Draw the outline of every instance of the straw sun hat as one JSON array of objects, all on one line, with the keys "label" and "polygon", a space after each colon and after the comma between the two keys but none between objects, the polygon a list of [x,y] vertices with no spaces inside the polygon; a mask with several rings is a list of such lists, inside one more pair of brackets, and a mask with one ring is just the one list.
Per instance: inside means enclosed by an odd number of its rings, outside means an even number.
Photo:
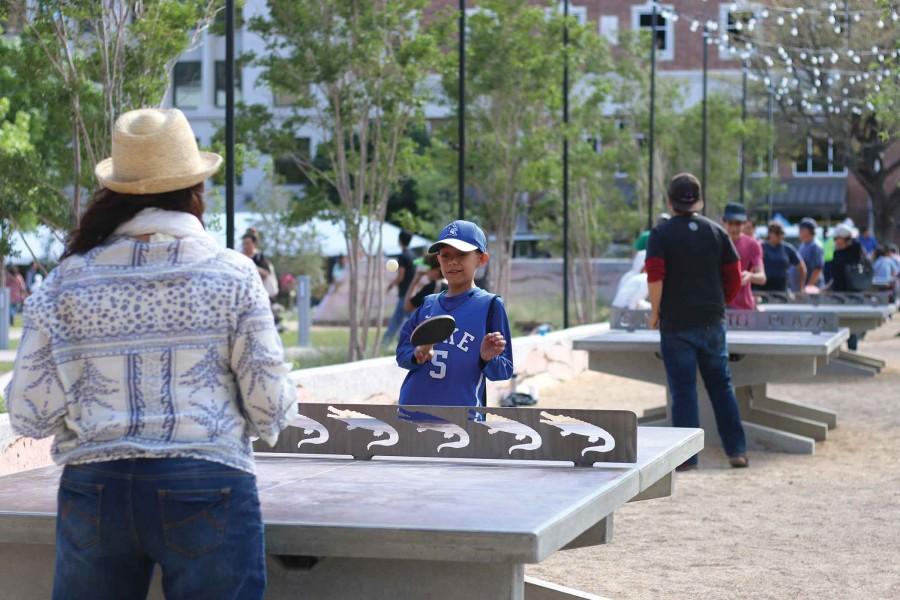
[{"label": "straw sun hat", "polygon": [[184,114],[179,109],[140,109],[124,113],[117,119],[112,137],[112,156],[101,161],[95,168],[95,175],[102,186],[117,192],[131,194],[152,194],[178,190],[190,187],[205,180],[219,169],[223,159],[219,154],[199,151],[193,131]]}]

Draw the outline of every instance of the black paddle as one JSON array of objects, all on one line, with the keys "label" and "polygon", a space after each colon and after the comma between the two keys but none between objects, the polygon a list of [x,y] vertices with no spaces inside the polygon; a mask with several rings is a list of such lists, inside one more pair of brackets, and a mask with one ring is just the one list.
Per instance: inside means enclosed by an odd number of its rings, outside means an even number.
[{"label": "black paddle", "polygon": [[424,346],[433,345],[446,339],[455,331],[455,319],[449,315],[438,315],[425,320],[416,327],[413,331],[410,338],[413,345],[418,346]]}]

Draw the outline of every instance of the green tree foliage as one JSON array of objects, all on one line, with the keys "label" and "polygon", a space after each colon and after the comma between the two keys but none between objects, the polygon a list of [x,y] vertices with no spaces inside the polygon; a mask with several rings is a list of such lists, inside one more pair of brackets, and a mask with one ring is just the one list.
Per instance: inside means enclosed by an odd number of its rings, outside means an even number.
[{"label": "green tree foliage", "polygon": [[[554,169],[558,169],[559,130],[552,127],[554,116],[561,110],[562,18],[548,18],[549,3],[533,3],[526,0],[486,0],[478,4],[478,11],[467,18],[466,145],[466,180],[469,203],[467,210],[495,239],[491,245],[490,285],[492,290],[502,295],[509,291],[511,261],[517,218],[528,195],[544,191],[552,181]],[[437,23],[442,45],[448,49],[439,66],[446,97],[455,98],[458,85],[458,36],[454,11],[449,13]],[[441,132],[444,149],[459,147],[455,127],[450,125]],[[455,101],[450,108],[455,122],[457,110]],[[448,173],[452,167],[445,161]]]},{"label": "green tree foliage", "polygon": [[[1,165],[4,191],[1,201],[22,228],[40,221],[54,228],[64,228],[80,216],[85,191],[94,188],[93,166],[109,154],[112,129],[116,119],[123,111],[146,106],[159,106],[171,81],[170,72],[177,58],[198,41],[223,0],[114,0],[103,2],[88,0],[45,0],[18,14],[16,34],[0,41],[0,84],[11,105],[4,119],[18,119],[20,113],[28,116],[29,138],[33,151],[16,154],[16,161],[28,160],[28,169],[10,159]],[[15,207],[11,203],[7,190],[16,190]],[[26,214],[36,215],[34,220],[20,218]]]},{"label": "green tree foliage", "polygon": [[[350,301],[350,338],[347,359],[354,360],[377,351],[381,330],[383,294],[381,228],[390,198],[417,167],[420,158],[409,132],[421,127],[427,91],[425,81],[437,56],[437,48],[421,21],[426,0],[301,0],[287,2],[269,1],[269,19],[253,19],[250,28],[265,40],[267,54],[253,58],[262,70],[262,78],[275,92],[295,98],[296,106],[277,116],[258,106],[245,111],[254,122],[254,144],[269,154],[291,158],[308,176],[307,196],[298,208],[298,216],[307,218],[322,210],[343,226],[347,248]],[[318,158],[299,152],[295,140],[298,130],[305,125],[324,133],[326,139],[318,148]],[[377,326],[370,333],[373,318]]]},{"label": "green tree foliage", "polygon": [[[852,173],[871,198],[877,236],[884,240],[900,238],[900,188],[896,183],[900,167],[900,159],[891,148],[897,141],[897,75],[891,54],[898,48],[898,22],[890,18],[888,8],[880,19],[878,9],[889,4],[878,0],[852,0],[841,6],[832,23],[820,9],[805,11],[783,27],[770,20],[747,36],[756,48],[750,59],[753,70],[776,98],[779,155],[793,161],[809,137],[822,141],[830,139]],[[790,10],[806,5],[802,1],[792,0],[781,4]],[[861,17],[846,20],[847,13]]]}]

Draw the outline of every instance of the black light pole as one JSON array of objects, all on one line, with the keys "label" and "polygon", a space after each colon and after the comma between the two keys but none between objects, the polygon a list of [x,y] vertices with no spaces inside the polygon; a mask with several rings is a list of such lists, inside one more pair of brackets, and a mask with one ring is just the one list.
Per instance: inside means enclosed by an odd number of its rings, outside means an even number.
[{"label": "black light pole", "polygon": [[234,92],[235,84],[234,61],[234,0],[226,0],[226,59],[225,63],[226,87],[225,139],[226,147],[226,179],[225,183],[226,199],[226,243],[228,248],[235,248],[235,141],[234,118]]},{"label": "black light pole", "polygon": [[[745,201],[746,176],[745,153],[745,143],[742,136],[740,148],[740,190],[739,192],[740,204],[744,205]],[[742,112],[742,124],[746,124],[747,110],[747,95],[748,73],[747,65],[745,60],[742,70],[742,102],[741,106]]]},{"label": "black light pole", "polygon": [[568,58],[569,36],[568,24],[569,12],[569,0],[564,1],[564,27],[563,32],[564,54],[563,87],[563,119],[564,129],[562,162],[563,170],[563,299],[563,328],[569,328],[569,182],[569,144],[568,135],[569,113],[569,67]]},{"label": "black light pole", "polygon": [[651,28],[651,66],[650,89],[649,133],[648,188],[648,199],[647,230],[652,229],[653,225],[654,185],[654,156],[655,107],[656,60],[656,47],[657,9],[656,0],[653,0],[652,5]]},{"label": "black light pole", "polygon": [[702,213],[706,215],[706,210],[707,204],[705,191],[707,187],[708,138],[708,65],[709,43],[709,34],[707,25],[704,25],[703,40],[703,64],[702,87],[702,137],[701,160],[701,195],[704,200],[702,207]]},{"label": "black light pole", "polygon": [[466,36],[466,11],[465,0],[459,0],[459,47],[458,120],[458,217],[461,220],[465,218],[465,150],[466,146],[465,135],[466,102],[465,98],[466,60],[465,40]]}]

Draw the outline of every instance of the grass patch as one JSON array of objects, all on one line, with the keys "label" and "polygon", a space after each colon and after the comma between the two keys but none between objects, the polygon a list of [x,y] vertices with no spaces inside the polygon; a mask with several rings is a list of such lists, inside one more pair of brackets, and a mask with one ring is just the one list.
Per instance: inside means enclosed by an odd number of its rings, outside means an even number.
[{"label": "grass patch", "polygon": [[[347,350],[350,336],[348,327],[317,327],[312,328],[310,333],[311,345],[317,352],[293,361],[293,369],[305,369],[343,363],[347,362]],[[281,334],[282,342],[285,348],[297,347],[297,331],[286,331]],[[380,349],[379,356],[390,356],[394,354],[394,345],[386,349]]]},{"label": "grass patch", "polygon": [[13,370],[14,366],[14,362],[0,362],[0,374],[3,374]]}]

